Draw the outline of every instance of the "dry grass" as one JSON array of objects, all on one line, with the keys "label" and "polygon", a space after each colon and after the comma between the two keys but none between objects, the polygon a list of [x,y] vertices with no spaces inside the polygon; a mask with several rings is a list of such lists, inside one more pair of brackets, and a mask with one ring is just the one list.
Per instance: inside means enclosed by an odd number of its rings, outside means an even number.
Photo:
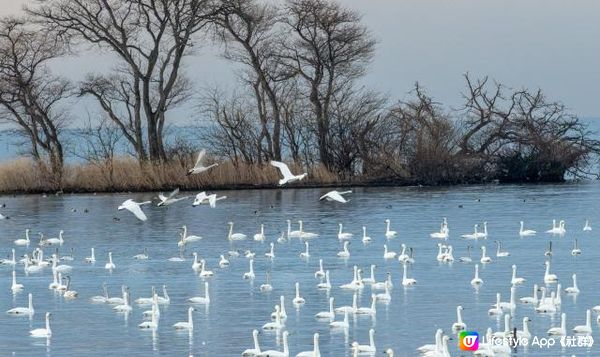
[{"label": "dry grass", "polygon": [[[237,164],[227,161],[203,174],[186,176],[187,168],[175,162],[158,165],[147,164],[141,167],[135,159],[121,158],[112,162],[113,172],[112,179],[109,174],[108,165],[72,164],[65,167],[61,185],[55,184],[44,168],[27,159],[18,159],[0,165],[0,192],[52,192],[60,190],[67,192],[89,192],[164,191],[178,187],[183,190],[254,188],[265,188],[276,187],[279,178],[277,169],[269,165],[257,165]],[[309,176],[304,180],[292,186],[296,187],[326,186],[351,183],[342,181],[339,177],[319,165],[308,170]],[[303,172],[302,167],[292,167],[292,172]]]}]

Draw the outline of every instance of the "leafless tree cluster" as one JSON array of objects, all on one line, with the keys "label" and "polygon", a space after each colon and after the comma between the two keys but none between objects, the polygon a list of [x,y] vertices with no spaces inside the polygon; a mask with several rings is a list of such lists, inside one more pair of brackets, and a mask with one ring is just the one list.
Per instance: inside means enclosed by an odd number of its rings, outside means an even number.
[{"label": "leafless tree cluster", "polygon": [[[212,124],[203,134],[201,146],[210,148],[213,154],[237,163],[263,165],[270,160],[292,160],[295,164],[310,167],[319,165],[346,181],[355,178],[429,184],[482,181],[494,179],[524,181],[562,180],[566,174],[582,175],[600,151],[600,144],[592,139],[587,127],[560,103],[549,101],[541,91],[513,90],[486,78],[473,79],[466,75],[465,105],[458,112],[435,102],[418,83],[407,101],[396,102],[359,84],[375,54],[376,41],[362,22],[360,14],[333,0],[47,0],[29,8],[26,20],[5,19],[0,28],[0,119],[14,123],[30,144],[33,157],[42,164],[46,160],[59,179],[64,162],[64,144],[60,134],[68,117],[62,104],[71,96],[90,97],[98,106],[102,120],[90,124],[81,132],[88,148],[77,152],[93,164],[104,166],[109,175],[121,141],[141,164],[177,161],[183,166],[192,159],[196,144],[177,141],[169,147],[164,138],[172,120],[172,109],[192,98],[195,89],[185,75],[186,57],[194,54],[199,44],[218,45],[224,58],[236,68],[240,86],[230,93],[214,87],[199,92],[199,113]],[[91,73],[80,83],[72,84],[49,73],[48,62],[67,53],[90,49],[102,51],[117,59],[110,73]]]},{"label": "leafless tree cluster", "polygon": [[[28,141],[31,155],[43,170],[48,172],[50,178],[56,183],[60,182],[64,163],[64,150],[60,135],[68,116],[62,105],[67,98],[73,94],[73,88],[67,80],[53,75],[48,68],[48,62],[64,54],[65,46],[47,33],[18,19],[10,18],[1,21],[0,26],[0,119],[15,124],[18,133]],[[51,170],[45,170],[47,162]]]}]

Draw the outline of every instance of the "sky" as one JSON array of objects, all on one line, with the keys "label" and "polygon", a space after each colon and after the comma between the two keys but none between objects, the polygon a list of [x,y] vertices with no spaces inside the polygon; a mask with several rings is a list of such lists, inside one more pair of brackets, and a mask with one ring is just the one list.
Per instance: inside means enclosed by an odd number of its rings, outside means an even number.
[{"label": "sky", "polygon": [[[435,100],[456,108],[461,106],[464,87],[463,73],[468,72],[474,76],[487,76],[514,88],[542,88],[550,99],[561,101],[575,113],[583,117],[600,117],[600,1],[594,0],[338,0],[343,4],[362,13],[364,22],[378,42],[377,53],[364,82],[369,87],[387,94],[393,99],[405,99],[416,81],[426,87]],[[221,59],[214,49],[202,48],[199,54],[187,60],[187,71],[198,87],[216,85],[233,89],[237,84],[232,66]],[[60,61],[54,65],[56,72],[77,79],[96,68],[109,68],[112,64],[108,56],[89,55]],[[28,0],[0,0],[0,16],[19,13],[21,6]]]}]

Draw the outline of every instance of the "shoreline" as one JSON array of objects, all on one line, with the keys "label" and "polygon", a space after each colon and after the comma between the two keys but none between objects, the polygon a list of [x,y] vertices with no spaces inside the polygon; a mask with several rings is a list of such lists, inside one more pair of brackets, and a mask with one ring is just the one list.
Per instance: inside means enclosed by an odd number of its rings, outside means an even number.
[{"label": "shoreline", "polygon": [[[72,194],[166,192],[178,188],[182,191],[192,192],[211,191],[293,189],[383,187],[404,187],[427,188],[478,185],[532,185],[582,182],[588,180],[568,180],[549,182],[513,181],[505,182],[495,179],[488,180],[478,179],[462,182],[442,182],[435,184],[423,184],[412,178],[390,177],[373,178],[356,176],[349,179],[344,179],[318,166],[308,170],[307,180],[284,186],[278,186],[279,172],[269,165],[234,164],[230,162],[223,162],[216,168],[206,173],[188,176],[185,163],[173,162],[156,166],[151,164],[143,168],[133,159],[118,159],[112,165],[112,174],[110,178],[103,166],[90,164],[70,165],[66,167],[60,187],[54,186],[44,173],[29,159],[19,159],[9,162],[0,164],[0,195]],[[302,168],[293,167],[294,172],[303,172]]]}]

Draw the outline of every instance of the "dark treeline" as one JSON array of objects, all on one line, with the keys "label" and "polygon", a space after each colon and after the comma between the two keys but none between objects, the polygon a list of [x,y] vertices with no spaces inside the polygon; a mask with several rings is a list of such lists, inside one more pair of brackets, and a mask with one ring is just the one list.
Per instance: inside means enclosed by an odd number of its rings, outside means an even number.
[{"label": "dark treeline", "polygon": [[[397,101],[360,84],[375,56],[377,41],[362,22],[360,14],[332,0],[288,0],[280,2],[257,0],[48,0],[26,9],[24,17],[3,19],[0,25],[0,120],[12,123],[24,140],[37,167],[54,180],[54,186],[62,187],[67,146],[60,133],[75,120],[66,108],[78,97],[90,97],[97,106],[81,135],[86,147],[72,152],[108,173],[112,182],[115,159],[125,154],[116,149],[124,144],[141,167],[179,164],[184,167],[192,162],[196,148],[205,146],[215,159],[228,160],[234,167],[265,166],[269,160],[284,160],[307,169],[319,169],[337,177],[340,182],[370,182],[426,185],[491,181],[520,182],[563,181],[567,175],[584,177],[600,151],[600,146],[586,126],[561,103],[546,98],[541,90],[511,89],[488,78],[473,78],[465,74],[464,106],[453,110],[437,102],[417,83],[408,100]],[[240,86],[232,93],[216,88],[200,88],[189,81],[184,69],[188,57],[197,54],[205,46],[217,46],[238,76]],[[51,74],[50,61],[89,49],[111,54],[117,62],[109,73],[90,72],[82,82],[74,83]],[[211,122],[198,143],[176,140],[170,145],[166,139],[169,125],[177,124],[171,110],[184,103],[197,103],[199,120]]]}]

